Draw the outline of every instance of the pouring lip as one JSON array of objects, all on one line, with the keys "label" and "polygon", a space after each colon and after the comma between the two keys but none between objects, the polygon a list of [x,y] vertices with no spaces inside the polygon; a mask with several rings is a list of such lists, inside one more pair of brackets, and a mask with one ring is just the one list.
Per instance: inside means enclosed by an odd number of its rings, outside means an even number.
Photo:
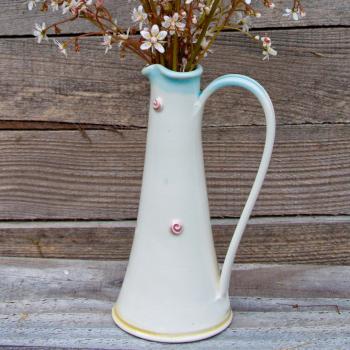
[{"label": "pouring lip", "polygon": [[173,71],[159,64],[153,64],[147,66],[142,69],[142,74],[146,76],[148,76],[156,67],[160,72],[161,74],[167,77],[174,79],[184,80],[185,79],[190,79],[201,76],[203,72],[203,69],[201,65],[198,65],[195,70],[188,72],[179,72]]}]

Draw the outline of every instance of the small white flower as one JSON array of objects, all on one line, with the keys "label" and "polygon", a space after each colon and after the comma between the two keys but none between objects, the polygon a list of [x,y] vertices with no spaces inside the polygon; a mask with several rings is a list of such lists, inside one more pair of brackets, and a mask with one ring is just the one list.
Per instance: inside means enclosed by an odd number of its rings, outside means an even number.
[{"label": "small white flower", "polygon": [[211,11],[211,7],[207,6],[205,6],[204,9],[205,14],[208,15],[209,15],[210,11]]},{"label": "small white flower", "polygon": [[103,42],[102,45],[105,46],[105,54],[107,54],[110,49],[111,51],[112,47],[112,35],[106,34],[105,34],[103,38]]},{"label": "small white flower", "polygon": [[132,21],[135,22],[139,22],[139,28],[141,31],[144,22],[146,21],[148,16],[147,15],[144,11],[143,6],[141,5],[136,9],[135,7],[133,10],[132,17]]},{"label": "small white flower", "polygon": [[71,12],[74,14],[81,12],[82,10],[86,8],[85,3],[80,0],[72,0],[68,1],[64,1],[61,7],[62,11],[62,14],[68,14],[66,13]]},{"label": "small white flower", "polygon": [[60,43],[57,39],[54,39],[54,43],[56,44],[59,49],[61,53],[67,57],[67,52],[65,44]]},{"label": "small white flower", "polygon": [[275,56],[277,55],[277,51],[271,47],[271,40],[269,37],[265,36],[260,38],[263,43],[263,51],[262,53],[264,57],[263,56],[263,60],[267,59],[268,61],[270,55]]},{"label": "small white flower", "polygon": [[242,12],[238,12],[237,15],[237,24],[240,25],[241,25],[243,33],[244,32],[248,32],[251,26],[251,17],[249,16],[243,16]]},{"label": "small white flower", "polygon": [[182,22],[180,18],[178,13],[173,13],[175,14],[171,17],[167,16],[164,16],[164,21],[162,22],[162,26],[168,30],[170,34],[170,35],[174,35],[176,31],[183,31],[185,28],[185,23]]},{"label": "small white flower", "polygon": [[167,31],[160,31],[158,25],[153,25],[150,32],[148,29],[141,30],[141,34],[142,36],[145,40],[141,46],[140,45],[141,50],[147,50],[151,48],[154,53],[154,49],[161,53],[162,53],[166,52],[162,44],[167,35]]},{"label": "small white flower", "polygon": [[[208,29],[204,38],[202,39],[201,44],[201,49],[204,51],[206,51],[204,55],[204,57],[207,57],[208,52],[210,53],[214,52],[212,50],[208,49],[208,47],[211,42],[212,37],[215,35],[213,27],[212,27]],[[197,43],[199,33],[196,33],[196,34],[194,38],[193,43]]]},{"label": "small white flower", "polygon": [[42,0],[29,0],[27,6],[28,6],[28,10],[31,11],[36,5],[36,3],[38,3]]},{"label": "small white flower", "polygon": [[72,2],[64,1],[62,5],[61,4],[62,14],[64,14],[64,15],[68,13],[72,7]]},{"label": "small white flower", "polygon": [[270,55],[275,56],[277,55],[277,51],[271,47],[269,46],[270,47],[265,47],[267,48],[263,50],[262,54],[264,55],[263,60],[267,59],[268,61]]},{"label": "small white flower", "polygon": [[290,18],[291,18],[296,21],[297,21],[301,18],[305,16],[305,12],[298,10],[286,8],[284,13],[283,16]]},{"label": "small white flower", "polygon": [[245,0],[245,2],[248,6],[249,5],[251,4],[251,0]]},{"label": "small white flower", "polygon": [[127,39],[128,41],[130,30],[130,28],[128,28],[127,32],[124,34],[120,34],[118,35],[118,39],[120,40],[118,44],[119,47],[121,47],[124,43]]},{"label": "small white flower", "polygon": [[202,15],[206,6],[207,6],[206,3],[206,1],[204,0],[199,0],[198,2],[198,6],[197,4],[200,14]]},{"label": "small white flower", "polygon": [[194,1],[192,0],[186,0],[185,3],[186,5],[187,3],[187,5],[192,3]]},{"label": "small white flower", "polygon": [[59,4],[58,0],[51,0],[50,6],[53,12],[58,11],[59,9]]},{"label": "small white flower", "polygon": [[48,40],[48,38],[46,34],[46,24],[44,23],[41,24],[43,25],[40,25],[36,23],[35,26],[35,30],[34,28],[33,34],[36,38],[37,36],[37,42],[40,44],[43,39]]}]

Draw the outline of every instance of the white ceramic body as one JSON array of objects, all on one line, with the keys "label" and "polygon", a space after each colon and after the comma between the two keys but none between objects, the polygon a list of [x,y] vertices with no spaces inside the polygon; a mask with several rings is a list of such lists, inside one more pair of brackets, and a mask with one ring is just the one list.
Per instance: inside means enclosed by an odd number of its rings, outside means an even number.
[{"label": "white ceramic body", "polygon": [[[253,91],[262,102],[268,122],[268,136],[263,159],[252,192],[248,201],[228,252],[221,277],[217,263],[211,227],[203,158],[201,132],[203,110],[206,99],[217,89],[227,85],[239,86],[239,76],[227,76],[216,80],[201,94],[200,89],[201,67],[191,73],[175,73],[157,64],[144,68],[143,73],[151,81],[151,97],[145,161],[139,209],[134,239],[128,267],[118,300],[113,309],[113,318],[120,327],[130,333],[146,339],[169,342],[182,342],[203,339],[220,332],[230,324],[232,316],[228,294],[229,277],[234,258],[240,239],[261,186],[270,160],[274,135],[274,115],[272,105],[266,93],[256,82],[244,77],[248,83],[258,87],[262,95],[260,97]],[[182,224],[182,233],[174,234],[171,228],[174,223]]]}]

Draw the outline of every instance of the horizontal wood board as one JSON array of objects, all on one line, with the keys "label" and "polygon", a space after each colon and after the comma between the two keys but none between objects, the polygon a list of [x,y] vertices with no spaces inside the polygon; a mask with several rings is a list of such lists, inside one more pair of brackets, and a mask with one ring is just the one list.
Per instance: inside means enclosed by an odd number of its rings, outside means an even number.
[{"label": "horizontal wood board", "polygon": [[[1,258],[0,266],[0,345],[12,347],[28,346],[81,348],[87,349],[178,349],[179,345],[167,345],[148,342],[132,337],[121,331],[114,325],[110,314],[111,306],[116,299],[123,279],[126,263],[109,262],[33,259],[11,259]],[[233,345],[244,350],[287,349],[300,348],[309,350],[330,349],[347,350],[350,339],[350,310],[349,289],[350,271],[348,267],[330,267],[282,265],[236,265],[233,271],[230,293],[234,316],[232,325],[218,336],[203,342],[184,344],[182,348],[191,350],[200,349],[208,350],[213,348],[232,349]]]},{"label": "horizontal wood board", "polygon": [[[281,263],[345,264],[350,265],[350,217],[326,217],[278,218],[268,217],[266,218],[251,218],[238,251],[236,261],[242,263],[249,263],[254,262],[265,263],[270,262]],[[14,222],[0,224],[0,256],[15,256],[44,258],[111,259],[128,260],[135,227],[135,221],[113,222],[70,222]],[[237,223],[237,219],[213,219],[212,224],[218,261],[223,262],[234,228]]]},{"label": "horizontal wood board", "polygon": [[[0,220],[53,220],[61,219],[110,220],[135,219],[137,215],[145,147],[146,129],[118,131],[88,130],[83,133],[79,131],[0,131],[1,172],[0,177]],[[350,147],[350,126],[346,125],[320,126],[282,126],[278,129],[276,143],[271,166],[253,214],[261,216],[292,215],[349,215],[350,175],[349,151]],[[239,217],[253,182],[261,156],[265,134],[264,126],[229,128],[206,128],[203,133],[205,161],[211,217]]]},{"label": "horizontal wood board", "polygon": [[[301,21],[297,22],[282,16],[284,9],[291,6],[292,0],[274,0],[276,7],[273,11],[265,9],[260,5],[262,1],[254,5],[262,12],[263,16],[252,23],[253,27],[261,28],[272,27],[298,27],[319,25],[320,26],[350,25],[350,3],[346,0],[339,0],[335,1],[327,0],[310,0],[304,1],[307,16]],[[26,6],[26,2],[22,0],[0,0],[0,7],[7,10],[0,13],[0,35],[6,36],[13,35],[25,35],[32,34],[34,23],[45,21],[49,23],[62,19],[62,16],[51,13],[44,15],[38,11],[29,12]],[[119,23],[127,27],[131,24],[131,16],[132,8],[136,6],[134,3],[121,0],[105,0],[105,4],[111,11],[114,17],[117,18]],[[63,27],[65,33],[77,33],[94,30],[92,26],[83,21],[70,23]]]},{"label": "horizontal wood board", "polygon": [[[89,39],[84,43],[80,54],[70,54],[68,60],[58,53],[53,43],[39,45],[32,39],[9,38],[0,40],[0,120],[40,121],[102,124],[145,127],[147,123],[149,87],[147,81],[140,74],[143,63],[130,56],[125,63],[118,63],[118,53],[114,50],[109,55],[105,55],[97,39]],[[271,96],[275,106],[278,124],[333,123],[350,123],[350,92],[348,88],[350,77],[350,28],[317,28],[313,29],[279,30],[270,32],[279,55],[269,62],[263,61],[260,49],[238,33],[227,33],[222,35],[214,49],[215,51],[204,63],[205,72],[203,82],[203,88],[217,76],[228,73],[238,73],[248,75],[262,83]],[[204,121],[207,126],[263,125],[265,123],[260,106],[253,96],[238,89],[224,89],[211,98],[207,104]]]}]

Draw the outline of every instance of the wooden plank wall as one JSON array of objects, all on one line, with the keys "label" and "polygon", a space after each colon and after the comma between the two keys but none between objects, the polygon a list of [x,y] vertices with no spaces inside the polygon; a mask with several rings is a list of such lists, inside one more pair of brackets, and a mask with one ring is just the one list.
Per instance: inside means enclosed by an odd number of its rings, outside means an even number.
[{"label": "wooden plank wall", "polygon": [[[106,57],[96,38],[86,40],[79,55],[71,54],[67,60],[50,44],[37,45],[31,35],[33,23],[42,20],[39,15],[27,12],[23,0],[0,0],[0,170],[0,255],[7,256],[110,259],[127,259],[134,229],[142,174],[148,107],[148,83],[140,74],[142,64],[132,57],[120,63],[116,50]],[[225,33],[214,48],[215,52],[205,62],[204,86],[217,76],[227,73],[247,74],[262,83],[270,94],[275,105],[278,125],[275,151],[269,173],[238,255],[238,262],[280,262],[342,264],[350,264],[350,1],[311,0],[306,2],[307,17],[300,23],[276,16],[268,15],[255,22],[255,31],[270,34],[279,54],[269,62],[262,62],[260,50],[236,33]],[[223,259],[232,232],[257,170],[264,140],[264,119],[260,108],[252,96],[239,90],[227,89],[212,97],[206,110],[203,133],[209,198],[219,261]],[[110,5],[123,23],[130,16],[127,1],[110,1]],[[289,0],[275,0],[280,11],[289,4]],[[67,36],[82,30],[71,24]]]}]

